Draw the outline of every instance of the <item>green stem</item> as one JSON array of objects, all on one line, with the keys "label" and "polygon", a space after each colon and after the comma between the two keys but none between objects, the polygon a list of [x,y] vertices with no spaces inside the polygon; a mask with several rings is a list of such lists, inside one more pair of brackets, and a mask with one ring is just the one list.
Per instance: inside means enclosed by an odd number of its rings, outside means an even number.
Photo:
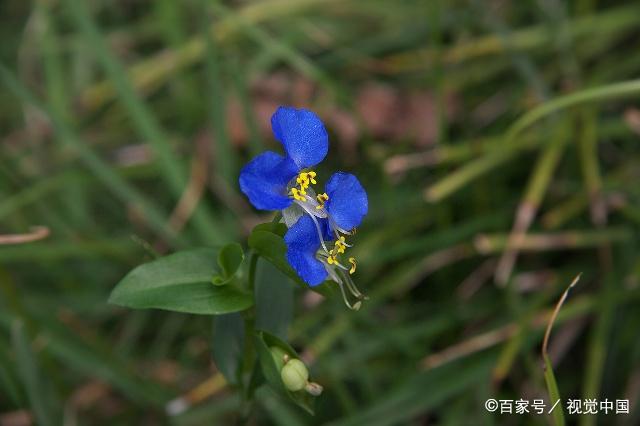
[{"label": "green stem", "polygon": [[[248,423],[253,405],[253,393],[251,390],[251,381],[256,367],[256,361],[257,357],[253,337],[255,334],[255,307],[242,312],[242,316],[245,328],[245,344],[242,374],[239,381],[242,387],[242,401],[240,411],[240,415],[237,422],[238,425],[243,425]],[[249,268],[247,280],[247,286],[249,291],[253,294],[255,293],[255,286],[257,265],[260,255],[252,249],[249,260]],[[271,223],[278,223],[283,215],[279,212],[275,214]]]},{"label": "green stem", "polygon": [[252,294],[255,288],[255,278],[257,266],[257,264],[259,256],[254,250],[251,251],[250,260],[248,278],[248,287]]}]

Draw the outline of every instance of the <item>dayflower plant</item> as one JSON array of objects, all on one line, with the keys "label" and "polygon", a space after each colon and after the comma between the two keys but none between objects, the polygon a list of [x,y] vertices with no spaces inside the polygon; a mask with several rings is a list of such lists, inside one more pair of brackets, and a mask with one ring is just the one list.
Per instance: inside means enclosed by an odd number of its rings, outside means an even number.
[{"label": "dayflower plant", "polygon": [[[322,122],[314,112],[281,106],[273,115],[271,121],[274,135],[284,148],[284,154],[268,151],[257,156],[242,168],[239,179],[240,188],[257,209],[277,212],[275,217],[286,225],[283,248],[282,224],[258,224],[249,238],[250,256],[245,263],[245,252],[241,244],[233,242],[217,247],[190,248],[160,257],[136,267],[121,280],[111,294],[110,301],[121,306],[139,309],[153,308],[179,312],[214,316],[212,356],[225,380],[250,401],[257,387],[265,383],[309,413],[313,413],[313,398],[322,393],[322,386],[310,379],[309,372],[296,351],[282,337],[290,322],[290,315],[279,315],[278,308],[273,309],[273,292],[290,295],[293,289],[274,280],[259,279],[258,260],[269,262],[285,276],[297,276],[309,286],[318,286],[327,280],[337,282],[347,307],[358,310],[365,296],[356,288],[351,276],[356,270],[356,261],[349,253],[351,245],[347,240],[354,233],[368,211],[367,194],[355,175],[338,171],[329,177],[322,193],[314,191],[318,176],[313,169],[326,157],[328,149],[328,135]],[[292,305],[283,303],[282,307],[292,315]]]},{"label": "dayflower plant", "polygon": [[[316,114],[307,110],[288,107],[279,107],[270,119],[275,138],[283,145],[285,156],[270,151],[260,154],[243,167],[240,174],[239,183],[242,191],[257,209],[282,212],[282,219],[289,229],[284,237],[287,247],[286,260],[305,283],[315,287],[330,278],[338,284],[348,308],[359,309],[363,296],[353,282],[350,275],[356,271],[356,260],[351,256],[344,261],[347,249],[352,246],[346,242],[346,236],[353,235],[368,211],[368,201],[366,192],[356,177],[352,174],[341,172],[334,173],[326,183],[325,192],[316,195],[311,186],[316,184],[317,173],[311,169],[323,160],[328,150],[328,135],[322,122]],[[351,304],[344,288],[358,300]]]}]

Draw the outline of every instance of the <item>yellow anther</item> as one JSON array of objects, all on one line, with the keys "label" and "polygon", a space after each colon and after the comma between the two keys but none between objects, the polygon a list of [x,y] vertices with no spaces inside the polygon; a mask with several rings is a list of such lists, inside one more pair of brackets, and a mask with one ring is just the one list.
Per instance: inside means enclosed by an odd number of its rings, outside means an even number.
[{"label": "yellow anther", "polygon": [[338,262],[335,255],[330,255],[327,259],[327,263],[330,265]]},{"label": "yellow anther", "polygon": [[319,205],[315,208],[319,210],[323,208],[325,203],[329,198],[327,194],[325,193],[323,193],[316,196]]},{"label": "yellow anther", "polygon": [[295,188],[291,188],[291,194],[295,200],[302,201],[304,202],[307,199],[303,196],[306,195],[301,191]]},{"label": "yellow anther", "polygon": [[356,270],[356,261],[354,257],[350,257],[348,260],[351,265],[352,265],[349,271],[350,274],[353,274]]},{"label": "yellow anther", "polygon": [[316,184],[317,183],[315,179],[316,175],[316,172],[312,171],[311,170],[308,174],[310,181],[312,184]]},{"label": "yellow anther", "polygon": [[346,247],[345,241],[346,243],[344,236],[340,236],[339,239],[336,240],[334,244],[336,249],[337,253],[341,254],[345,252],[347,245]]},{"label": "yellow anther", "polygon": [[295,199],[302,202],[306,201],[307,190],[311,185],[316,183],[315,179],[316,173],[312,171],[307,172],[300,172],[296,179],[297,188],[291,188],[291,194],[293,197]]}]

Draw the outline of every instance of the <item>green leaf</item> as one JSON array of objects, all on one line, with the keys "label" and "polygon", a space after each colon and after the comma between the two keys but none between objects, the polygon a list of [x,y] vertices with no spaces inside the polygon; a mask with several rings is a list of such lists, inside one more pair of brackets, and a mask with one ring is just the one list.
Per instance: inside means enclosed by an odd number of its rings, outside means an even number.
[{"label": "green leaf", "polygon": [[286,259],[286,243],[280,234],[284,225],[279,223],[275,224],[268,223],[259,225],[255,227],[248,240],[249,246],[257,252],[262,257],[271,263],[283,273],[290,278],[296,283],[306,289],[310,289],[329,298],[334,292],[334,287],[332,281],[326,281],[320,285],[312,287],[307,285],[290,266]]},{"label": "green leaf", "polygon": [[154,308],[186,313],[203,314],[220,314],[241,311],[253,305],[252,296],[231,286],[218,287],[211,284],[212,277],[219,273],[215,263],[219,250],[207,248],[202,248],[180,252],[160,258],[136,268],[121,280],[111,294],[109,302],[118,305],[136,309]]},{"label": "green leaf", "polygon": [[291,322],[293,315],[293,286],[289,278],[285,275],[272,264],[263,260],[259,260],[256,276],[255,290],[256,324],[257,329],[264,330],[281,338],[286,337],[288,328]]},{"label": "green leaf", "polygon": [[299,359],[299,356],[291,346],[277,337],[270,334],[264,331],[257,331],[255,337],[255,343],[262,372],[267,382],[279,393],[286,396],[299,406],[312,415],[314,414],[313,404],[315,398],[304,391],[291,392],[286,389],[280,375],[280,371],[272,354],[271,348],[278,348],[291,357]]},{"label": "green leaf", "polygon": [[216,285],[224,285],[229,283],[233,279],[244,259],[244,254],[241,246],[237,243],[230,243],[221,248],[218,257],[217,262],[221,272],[221,274],[213,277],[212,282]]},{"label": "green leaf", "polygon": [[239,369],[241,368],[244,351],[245,330],[244,321],[240,312],[214,316],[213,326],[212,355],[218,369],[224,376],[227,381],[232,384],[237,384],[239,380]]}]

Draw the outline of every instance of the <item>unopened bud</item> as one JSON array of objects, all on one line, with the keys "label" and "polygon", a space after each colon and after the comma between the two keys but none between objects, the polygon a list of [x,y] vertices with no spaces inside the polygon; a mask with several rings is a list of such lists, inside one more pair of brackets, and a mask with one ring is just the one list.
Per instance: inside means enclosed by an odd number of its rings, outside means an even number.
[{"label": "unopened bud", "polygon": [[290,391],[295,392],[304,389],[307,384],[309,374],[307,369],[303,362],[298,359],[290,359],[284,366],[281,371],[281,378],[286,388]]}]

